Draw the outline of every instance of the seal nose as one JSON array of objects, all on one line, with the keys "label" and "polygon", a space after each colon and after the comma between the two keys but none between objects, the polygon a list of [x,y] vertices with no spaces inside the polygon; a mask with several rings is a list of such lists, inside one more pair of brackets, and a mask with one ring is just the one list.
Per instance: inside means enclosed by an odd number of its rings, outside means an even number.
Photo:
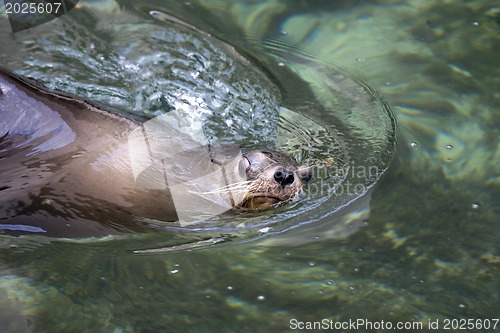
[{"label": "seal nose", "polygon": [[274,178],[277,183],[284,187],[285,187],[293,183],[294,181],[294,177],[293,173],[287,171],[282,169],[279,170],[274,173]]}]

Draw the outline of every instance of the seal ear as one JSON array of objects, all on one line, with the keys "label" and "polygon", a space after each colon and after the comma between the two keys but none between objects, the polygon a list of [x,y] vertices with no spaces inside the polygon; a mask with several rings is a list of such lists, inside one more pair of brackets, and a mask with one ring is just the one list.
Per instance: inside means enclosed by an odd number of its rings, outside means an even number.
[{"label": "seal ear", "polygon": [[310,181],[311,180],[313,175],[313,171],[312,167],[302,166],[300,166],[297,170],[296,172],[302,182],[306,183]]},{"label": "seal ear", "polygon": [[243,156],[243,159],[245,172],[248,172],[251,166],[251,163],[249,159],[245,156]]}]

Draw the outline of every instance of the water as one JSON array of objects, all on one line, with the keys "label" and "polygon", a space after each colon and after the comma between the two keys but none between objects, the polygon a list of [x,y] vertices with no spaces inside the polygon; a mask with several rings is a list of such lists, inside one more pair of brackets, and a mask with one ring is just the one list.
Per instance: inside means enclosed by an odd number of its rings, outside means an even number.
[{"label": "water", "polygon": [[[254,54],[275,54],[276,45],[298,44],[323,62],[341,64],[352,72],[359,73],[376,86],[393,106],[400,125],[398,151],[390,167],[361,204],[351,203],[352,210],[344,216],[331,215],[326,220],[308,224],[281,234],[245,243],[230,242],[193,251],[132,253],[131,249],[148,249],[143,242],[152,240],[137,234],[124,247],[120,239],[97,243],[71,243],[53,240],[13,242],[16,246],[2,251],[1,313],[4,331],[102,331],[106,332],[215,331],[289,331],[290,320],[319,321],[325,318],[336,322],[363,319],[375,322],[415,322],[425,325],[438,319],[441,330],[447,319],[492,319],[498,317],[499,237],[499,142],[498,47],[498,9],[493,2],[400,2],[388,5],[319,2],[310,7],[298,7],[279,3],[206,2],[159,4],[152,2],[139,8],[143,14],[153,10],[171,13],[240,48],[249,50],[234,34],[262,42],[262,52],[252,45]],[[97,34],[121,18],[130,23],[129,29],[145,18],[131,8],[133,4],[122,2],[120,11],[113,12],[113,3],[88,3],[88,11],[74,13],[88,28],[87,34]],[[6,57],[4,52],[1,59],[20,71],[36,68],[38,59]],[[299,63],[294,70],[309,83],[322,76],[317,66],[310,70]],[[114,107],[121,108],[120,77],[109,92],[97,91],[93,97],[116,96]],[[1,33],[2,45],[25,45],[35,53],[41,46],[15,42],[21,38]],[[103,75],[109,72],[104,54],[88,67]],[[93,81],[79,70],[83,89],[72,93],[91,93]],[[85,35],[66,32],[68,43],[86,42]],[[69,67],[51,71],[54,78],[61,77]],[[317,84],[316,98],[320,99],[322,84]],[[301,142],[292,142],[291,147],[300,151]],[[281,83],[283,91],[295,86]],[[48,34],[48,23],[39,33]],[[361,326],[359,331],[375,331]]]},{"label": "water", "polygon": [[[314,175],[305,188],[303,199],[285,208],[260,213],[218,216],[204,222],[180,228],[203,232],[192,240],[198,243],[200,235],[205,240],[226,241],[245,232],[250,237],[271,232],[276,233],[311,222],[332,221],[331,214],[366,193],[387,168],[392,159],[396,146],[396,121],[390,107],[375,89],[361,77],[334,63],[320,58],[296,45],[285,36],[274,38],[249,36],[237,42],[238,51],[247,54],[255,60],[255,65],[241,56],[228,45],[163,12],[140,8],[141,19],[124,12],[116,22],[105,27],[107,44],[102,39],[89,34],[74,41],[68,31],[80,29],[73,21],[59,20],[59,26],[39,36],[23,32],[5,55],[5,64],[20,74],[34,78],[47,89],[72,95],[141,116],[152,117],[161,115],[173,118],[182,132],[215,146],[233,145],[245,148],[279,150],[296,157],[299,162],[312,168]],[[23,145],[54,132],[50,139],[35,148],[41,152],[57,147],[51,141],[73,141],[74,137],[58,129],[60,125],[51,120],[52,127],[34,122],[43,129],[34,128],[9,110],[14,107],[6,105],[4,113],[8,115],[3,131],[11,136],[21,134],[29,138]],[[154,245],[148,242],[149,248],[183,245],[191,234],[183,234],[181,242],[170,235],[162,236],[170,242]],[[16,164],[2,174],[6,186],[23,171],[23,167]],[[138,216],[153,228],[178,227],[168,221],[147,220]],[[43,197],[72,206],[79,199],[69,196]],[[63,152],[56,162],[62,172],[71,167]],[[7,148],[5,159],[12,159],[22,145],[17,144],[14,149]],[[12,55],[24,52],[31,55],[19,65]],[[39,115],[30,110],[25,117],[38,119]],[[82,221],[65,221],[75,229]],[[108,158],[105,162],[117,168],[115,159]],[[203,123],[203,133],[197,133],[198,123]],[[1,194],[8,200],[12,201],[8,191]],[[32,158],[45,159],[34,152]],[[65,173],[58,178],[74,177]],[[221,35],[227,39],[236,37],[232,35]],[[177,148],[188,143],[175,143]],[[64,72],[69,62],[72,67]],[[113,213],[113,220],[120,219]]]}]

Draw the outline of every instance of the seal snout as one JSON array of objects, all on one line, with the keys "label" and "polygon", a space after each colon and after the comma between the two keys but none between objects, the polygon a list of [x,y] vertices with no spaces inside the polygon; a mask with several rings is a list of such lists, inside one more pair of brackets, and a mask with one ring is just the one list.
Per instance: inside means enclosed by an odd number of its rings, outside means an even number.
[{"label": "seal snout", "polygon": [[303,184],[308,182],[312,176],[312,168],[300,165],[292,158],[282,153],[274,151],[255,150],[243,154],[242,163],[242,167],[244,167],[249,185],[243,201],[239,207],[250,209],[264,209],[282,204],[293,200],[301,193]]},{"label": "seal snout", "polygon": [[277,183],[283,187],[289,186],[290,185],[294,183],[295,179],[293,172],[288,171],[284,169],[278,169],[274,174],[274,179]]}]

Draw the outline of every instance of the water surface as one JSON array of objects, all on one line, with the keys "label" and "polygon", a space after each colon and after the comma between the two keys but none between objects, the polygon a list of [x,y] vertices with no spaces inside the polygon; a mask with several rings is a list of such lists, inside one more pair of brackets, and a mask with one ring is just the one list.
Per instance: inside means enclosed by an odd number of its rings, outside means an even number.
[{"label": "water surface", "polygon": [[[288,332],[291,319],[319,321],[325,318],[340,322],[364,318],[371,321],[405,321],[426,323],[437,320],[498,317],[500,302],[498,298],[499,258],[499,124],[499,70],[497,52],[500,48],[498,8],[492,1],[454,2],[406,1],[383,5],[364,2],[319,3],[293,6],[286,2],[203,2],[149,4],[136,8],[130,3],[89,2],[83,11],[70,12],[76,23],[85,22],[88,31],[54,30],[50,34],[61,34],[61,44],[84,43],[124,17],[130,23],[121,28],[132,29],[153,9],[173,14],[233,45],[264,55],[269,41],[279,41],[305,49],[324,62],[338,64],[378,87],[393,107],[400,124],[399,148],[392,164],[370,193],[369,211],[365,203],[339,221],[334,214],[325,221],[250,242],[205,247],[201,250],[158,253],[134,253],[130,248],[144,249],[144,239],[139,234],[122,247],[120,240],[83,244],[50,240],[18,243],[2,251],[1,310],[1,321],[6,331],[59,331],[147,332],[170,331],[245,331]],[[124,78],[111,76],[128,72],[109,69],[106,54],[93,54],[89,43],[89,66],[100,74],[91,79],[76,67],[74,72],[84,84],[72,93],[105,100],[118,108],[135,106],[127,89],[120,86]],[[43,58],[4,53],[0,61],[22,74],[51,73],[52,88],[64,88],[64,75],[72,66],[47,70]],[[0,41],[5,45],[24,45],[30,53],[41,52],[43,45],[22,40],[46,34],[61,23],[49,23],[23,36],[0,33]],[[307,82],[312,82],[322,75],[299,64],[294,70]],[[93,83],[102,79],[117,85],[106,92],[94,89]],[[263,47],[248,48],[245,39]],[[1,27],[8,27],[2,16]],[[321,79],[315,92],[323,87]]]}]

